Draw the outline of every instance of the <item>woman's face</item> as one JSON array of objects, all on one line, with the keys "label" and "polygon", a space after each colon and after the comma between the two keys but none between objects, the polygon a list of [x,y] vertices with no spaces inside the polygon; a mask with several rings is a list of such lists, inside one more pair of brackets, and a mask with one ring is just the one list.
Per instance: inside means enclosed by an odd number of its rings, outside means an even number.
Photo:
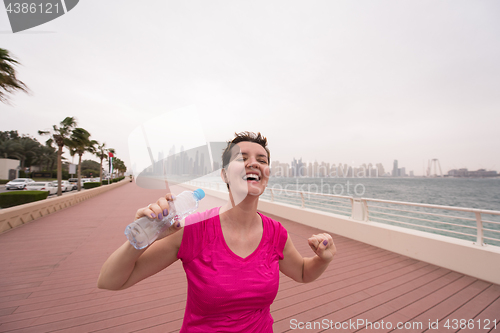
[{"label": "woman's face", "polygon": [[267,152],[261,145],[253,142],[240,142],[232,148],[231,160],[228,166],[225,170],[226,174],[226,180],[229,184],[230,189],[233,194],[239,193],[243,200],[247,194],[256,196],[260,196],[264,191],[268,183],[270,170]]}]

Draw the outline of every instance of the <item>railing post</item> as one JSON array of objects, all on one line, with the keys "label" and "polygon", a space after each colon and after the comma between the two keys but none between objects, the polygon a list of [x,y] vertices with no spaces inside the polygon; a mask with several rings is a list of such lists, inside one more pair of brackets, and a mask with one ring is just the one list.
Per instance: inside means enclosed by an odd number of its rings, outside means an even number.
[{"label": "railing post", "polygon": [[348,198],[350,199],[351,203],[351,219],[354,219],[354,201],[353,197]]},{"label": "railing post", "polygon": [[483,239],[483,226],[482,222],[481,215],[479,212],[475,212],[476,218],[477,232],[477,236],[476,245],[480,246],[484,246]]},{"label": "railing post", "polygon": [[366,200],[365,199],[361,199],[362,203],[363,203],[364,213],[364,221],[368,221],[369,219],[369,215],[368,204]]},{"label": "railing post", "polygon": [[274,202],[274,194],[272,189],[269,189],[271,194],[271,202]]},{"label": "railing post", "polygon": [[305,204],[303,192],[300,192],[301,198],[301,203],[302,201],[301,208],[305,208]]}]

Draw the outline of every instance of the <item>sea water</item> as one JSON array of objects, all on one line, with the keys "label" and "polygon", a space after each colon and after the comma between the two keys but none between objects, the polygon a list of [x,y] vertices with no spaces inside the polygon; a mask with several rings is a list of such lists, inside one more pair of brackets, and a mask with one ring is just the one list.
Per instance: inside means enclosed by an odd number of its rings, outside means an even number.
[{"label": "sea water", "polygon": [[390,177],[368,178],[286,178],[274,177],[270,179],[268,188],[281,189],[288,185],[288,189],[293,190],[297,189],[308,192],[339,195],[418,203],[495,210],[500,211],[500,178],[425,178],[421,177],[395,178]]}]

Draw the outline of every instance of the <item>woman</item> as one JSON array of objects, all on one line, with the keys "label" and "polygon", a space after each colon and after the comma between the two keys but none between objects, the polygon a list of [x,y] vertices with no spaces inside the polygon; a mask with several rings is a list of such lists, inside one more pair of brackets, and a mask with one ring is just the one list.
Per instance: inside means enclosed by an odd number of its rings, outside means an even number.
[{"label": "woman", "polygon": [[[181,332],[272,332],[273,319],[270,314],[270,307],[278,291],[280,271],[297,282],[311,282],[320,276],[333,258],[336,249],[330,234],[314,235],[307,241],[316,256],[304,259],[295,248],[288,234],[281,224],[257,212],[258,198],[264,191],[269,179],[270,152],[267,147],[267,139],[259,134],[244,132],[236,134],[223,153],[223,167],[221,175],[229,190],[229,200],[224,206],[189,216],[184,222],[173,225],[156,241],[145,249],[137,250],[127,241],[111,255],[102,267],[98,282],[98,288],[114,290],[125,289],[171,265],[178,259],[182,260],[188,281],[188,293],[185,314]],[[170,193],[156,202],[138,210],[135,219],[145,216],[160,219],[169,212],[168,201],[176,200]]]}]

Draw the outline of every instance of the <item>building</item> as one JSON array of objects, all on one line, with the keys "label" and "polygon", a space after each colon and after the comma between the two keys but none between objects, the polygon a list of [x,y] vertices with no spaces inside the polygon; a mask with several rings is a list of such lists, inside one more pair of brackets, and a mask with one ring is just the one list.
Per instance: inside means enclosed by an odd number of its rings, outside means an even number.
[{"label": "building", "polygon": [[286,163],[280,163],[278,160],[271,162],[271,175],[274,177],[290,177],[291,173],[291,169],[289,165]]},{"label": "building", "polygon": [[383,165],[381,163],[377,163],[379,164],[376,164],[376,168],[377,168],[378,175],[383,176],[385,175],[385,171]]},{"label": "building", "polygon": [[0,179],[11,180],[17,178],[20,165],[20,161],[14,159],[0,158]]},{"label": "building", "polygon": [[396,160],[394,160],[392,174],[393,177],[397,177],[399,176],[398,161]]},{"label": "building", "polygon": [[449,171],[448,172],[448,176],[455,177],[475,177],[479,178],[490,177],[496,177],[500,176],[497,172],[498,171],[488,171],[484,169],[480,169],[476,171],[468,171],[468,169],[464,168],[460,169],[453,169]]}]

